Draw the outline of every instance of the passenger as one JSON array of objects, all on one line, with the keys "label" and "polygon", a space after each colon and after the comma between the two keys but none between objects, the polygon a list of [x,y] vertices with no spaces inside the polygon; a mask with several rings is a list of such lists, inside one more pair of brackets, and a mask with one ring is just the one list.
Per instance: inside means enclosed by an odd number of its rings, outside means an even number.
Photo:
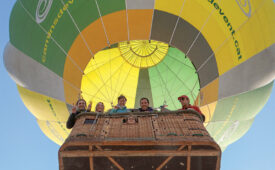
[{"label": "passenger", "polygon": [[70,129],[74,126],[76,119],[75,117],[77,117],[75,116],[82,112],[90,112],[91,110],[92,103],[90,101],[90,105],[89,103],[87,110],[86,107],[86,101],[83,99],[79,99],[76,104],[77,105],[73,105],[72,112],[72,113],[69,117],[67,121],[67,124],[66,125],[68,129]]},{"label": "passenger", "polygon": [[95,112],[102,113],[104,112],[104,109],[105,107],[103,102],[99,102],[99,104],[98,102],[95,108]]},{"label": "passenger", "polygon": [[194,110],[201,114],[203,118],[203,122],[205,119],[205,117],[199,108],[200,107],[195,106],[190,104],[190,101],[188,97],[189,96],[183,95],[179,97],[178,98],[178,99],[182,106],[182,108],[178,110],[180,110],[193,109]]},{"label": "passenger", "polygon": [[144,97],[140,99],[140,106],[139,111],[142,112],[148,112],[155,111],[150,107],[149,106],[149,99]]},{"label": "passenger", "polygon": [[125,105],[127,101],[126,97],[122,95],[121,94],[118,98],[118,103],[110,112],[110,114],[117,113],[123,113],[130,112]]}]

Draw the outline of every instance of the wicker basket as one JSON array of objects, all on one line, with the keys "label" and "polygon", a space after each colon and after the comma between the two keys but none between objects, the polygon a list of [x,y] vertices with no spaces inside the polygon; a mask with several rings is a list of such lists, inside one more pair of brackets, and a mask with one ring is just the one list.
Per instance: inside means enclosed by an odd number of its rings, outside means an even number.
[{"label": "wicker basket", "polygon": [[138,170],[166,169],[197,170],[216,170],[220,169],[221,151],[219,147],[211,137],[203,125],[202,116],[195,111],[189,109],[184,111],[160,112],[143,112],[116,114],[110,115],[106,114],[88,113],[82,113],[77,116],[77,120],[69,136],[59,150],[59,164],[60,170],[93,170],[122,169],[129,170],[133,169]]}]

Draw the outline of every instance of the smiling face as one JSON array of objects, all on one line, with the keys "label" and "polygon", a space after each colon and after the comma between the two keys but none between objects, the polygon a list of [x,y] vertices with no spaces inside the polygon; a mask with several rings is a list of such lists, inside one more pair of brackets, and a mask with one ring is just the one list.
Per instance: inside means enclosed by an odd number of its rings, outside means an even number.
[{"label": "smiling face", "polygon": [[147,110],[149,106],[149,100],[145,98],[143,99],[141,99],[140,102],[140,106],[142,110]]},{"label": "smiling face", "polygon": [[78,99],[77,106],[78,110],[85,110],[86,108],[86,101],[82,99],[80,99],[79,101]]},{"label": "smiling face", "polygon": [[125,106],[127,100],[124,98],[122,98],[118,100],[118,105],[122,107]]},{"label": "smiling face", "polygon": [[104,111],[104,104],[101,102],[99,102],[96,106],[96,107],[95,111],[98,112],[99,112],[103,113]]}]

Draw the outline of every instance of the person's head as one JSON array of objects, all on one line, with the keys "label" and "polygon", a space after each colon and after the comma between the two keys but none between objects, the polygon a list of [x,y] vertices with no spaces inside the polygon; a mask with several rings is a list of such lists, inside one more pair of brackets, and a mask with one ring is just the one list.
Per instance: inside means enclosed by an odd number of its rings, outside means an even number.
[{"label": "person's head", "polygon": [[77,108],[80,110],[85,110],[86,108],[86,101],[83,99],[79,99],[76,104]]},{"label": "person's head", "polygon": [[188,106],[190,103],[190,101],[188,97],[189,96],[183,95],[179,97],[178,98],[179,101],[183,107],[186,106]]},{"label": "person's head", "polygon": [[120,95],[118,98],[118,105],[121,106],[125,106],[127,100],[125,96],[124,95]]},{"label": "person's head", "polygon": [[95,110],[96,112],[100,112],[103,113],[104,111],[104,103],[102,102],[98,102],[100,103],[97,103]]},{"label": "person's head", "polygon": [[147,110],[149,106],[149,99],[144,97],[140,99],[140,106],[142,110]]}]

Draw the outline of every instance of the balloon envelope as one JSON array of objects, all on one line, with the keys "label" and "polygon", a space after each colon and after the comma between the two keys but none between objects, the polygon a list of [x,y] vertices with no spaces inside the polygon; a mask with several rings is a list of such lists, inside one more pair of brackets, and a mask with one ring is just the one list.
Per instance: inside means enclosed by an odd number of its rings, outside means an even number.
[{"label": "balloon envelope", "polygon": [[81,96],[88,101],[92,101],[94,106],[98,102],[103,102],[106,110],[111,108],[111,103],[117,103],[117,97],[123,93],[128,99],[126,104],[128,108],[139,107],[139,100],[143,97],[149,98],[151,107],[158,107],[166,103],[171,111],[181,107],[176,98],[183,94],[188,95],[192,103],[198,104],[206,117],[205,125],[212,136],[219,144],[223,150],[229,145],[245,134],[250,127],[256,115],[262,108],[267,101],[272,90],[275,71],[275,3],[271,0],[248,0],[244,1],[232,0],[225,1],[209,0],[176,0],[172,1],[162,0],[84,0],[80,1],[72,0],[18,0],[14,6],[10,19],[10,41],[6,47],[4,57],[5,65],[10,75],[18,85],[18,90],[25,105],[36,118],[41,129],[50,139],[59,144],[63,143],[69,133],[65,125],[73,104]]}]

